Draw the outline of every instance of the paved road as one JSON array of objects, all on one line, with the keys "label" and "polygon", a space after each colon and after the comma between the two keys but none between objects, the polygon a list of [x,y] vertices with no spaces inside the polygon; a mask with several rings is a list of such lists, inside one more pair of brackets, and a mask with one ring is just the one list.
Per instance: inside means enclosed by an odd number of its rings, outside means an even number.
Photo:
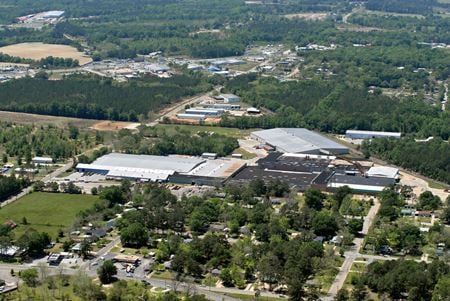
[{"label": "paved road", "polygon": [[[52,172],[43,178],[42,180],[44,183],[48,183],[54,180],[56,177],[65,172],[71,168],[73,164],[73,160],[71,158],[68,163]],[[0,204],[0,208],[5,206],[32,192],[33,188],[31,184],[30,186],[24,189],[19,193],[11,197],[5,201]]]},{"label": "paved road", "polygon": [[448,102],[448,94],[449,92],[448,83],[445,83],[444,85],[445,89],[444,96],[444,101],[442,101],[442,108],[441,108],[445,113],[446,109],[446,105]]},{"label": "paved road", "polygon": [[[361,237],[356,237],[353,242],[353,245],[350,251],[345,252],[345,259],[335,279],[330,288],[326,297],[322,298],[323,301],[332,301],[337,294],[340,289],[342,288],[355,259],[358,257],[363,257],[359,252],[364,240],[363,236],[367,234],[375,218],[380,206],[378,199],[374,199],[374,205],[370,209],[368,213],[364,219],[363,230],[360,232],[364,235]],[[384,259],[387,258],[380,256]]]},{"label": "paved road", "polygon": [[102,260],[100,259],[101,257],[106,255],[116,246],[120,243],[120,237],[116,237],[114,240],[109,243],[104,247],[98,251],[95,258],[87,261],[83,263],[80,267],[80,270],[88,270],[88,271],[92,269],[92,267],[95,272],[97,265],[94,264],[99,264]]},{"label": "paved road", "polygon": [[[184,285],[178,282],[167,280],[155,279],[144,277],[135,277],[131,278],[127,277],[119,276],[120,279],[129,280],[145,281],[154,287],[166,288],[167,289],[185,292],[189,291],[190,293],[203,294],[209,299],[215,301],[238,301],[239,299],[220,294],[221,291],[225,292],[234,293],[245,294],[247,293],[236,289],[220,289],[210,290],[207,288],[192,284]],[[76,275],[81,269],[73,269],[69,268],[48,266],[46,267],[48,275]],[[9,275],[11,270],[14,270],[16,273],[30,268],[34,266],[28,265],[0,264],[0,275]],[[96,269],[91,270],[86,270],[86,274],[92,277],[96,277]]]}]

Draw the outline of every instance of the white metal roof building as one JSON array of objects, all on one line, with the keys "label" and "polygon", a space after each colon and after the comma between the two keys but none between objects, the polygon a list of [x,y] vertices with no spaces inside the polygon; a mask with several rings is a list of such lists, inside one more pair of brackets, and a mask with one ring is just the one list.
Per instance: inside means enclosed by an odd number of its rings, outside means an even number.
[{"label": "white metal roof building", "polygon": [[372,177],[380,177],[393,178],[397,178],[399,174],[399,169],[391,167],[385,166],[378,166],[374,167],[371,167],[367,172],[367,176]]},{"label": "white metal roof building", "polygon": [[346,133],[346,137],[352,139],[363,139],[384,138],[400,138],[402,133],[398,132],[393,132],[373,131],[352,130],[347,130]]},{"label": "white metal roof building", "polygon": [[205,161],[204,159],[192,157],[168,156],[133,155],[129,154],[112,153],[101,157],[96,160],[91,164],[78,164],[76,168],[81,172],[91,172],[104,174],[108,177],[115,179],[121,179],[125,178],[132,179],[137,179],[151,181],[166,181],[169,176],[177,172],[187,173]]},{"label": "white metal roof building", "polygon": [[317,133],[308,130],[304,128],[276,128],[272,129],[253,132],[250,136],[256,140],[274,147],[279,151],[285,153],[321,154],[345,154],[349,152],[348,148],[325,137]]},{"label": "white metal roof building", "polygon": [[52,11],[43,12],[42,15],[43,18],[59,18],[63,16],[65,12],[65,11],[52,10]]},{"label": "white metal roof building", "polygon": [[35,164],[49,164],[53,163],[53,159],[50,157],[43,157],[37,156],[33,158],[32,161]]},{"label": "white metal roof building", "polygon": [[99,158],[91,164],[83,164],[81,163],[76,166],[77,171],[85,173],[93,173],[105,175],[108,179],[128,179],[145,181],[160,182],[168,181],[182,183],[198,183],[200,178],[204,180],[200,183],[218,183],[234,174],[247,164],[244,160],[225,158],[214,159],[194,157],[176,156],[178,155],[168,156],[130,155],[131,154],[111,153]]},{"label": "white metal roof building", "polygon": [[357,192],[372,193],[376,193],[380,192],[387,187],[391,186],[395,184],[395,180],[391,178],[381,177],[372,177],[354,176],[350,175],[334,174],[328,183],[327,187],[332,188],[337,188],[347,186],[353,190]]},{"label": "white metal roof building", "polygon": [[219,116],[224,113],[224,110],[222,109],[214,109],[196,108],[188,108],[190,109],[186,109],[185,112],[187,114],[200,114],[214,116]]},{"label": "white metal roof building", "polygon": [[206,119],[206,115],[204,114],[195,114],[189,113],[191,114],[185,113],[180,113],[175,116],[180,119],[187,119],[200,120],[204,120]]},{"label": "white metal roof building", "polygon": [[231,103],[240,102],[240,100],[241,100],[239,96],[232,94],[221,94],[219,97],[220,100],[221,98],[224,102],[225,103]]}]

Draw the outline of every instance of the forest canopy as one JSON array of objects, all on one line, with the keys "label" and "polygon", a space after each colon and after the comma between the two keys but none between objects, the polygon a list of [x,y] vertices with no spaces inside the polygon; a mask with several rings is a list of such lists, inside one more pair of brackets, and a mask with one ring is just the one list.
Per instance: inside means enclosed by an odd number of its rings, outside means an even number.
[{"label": "forest canopy", "polygon": [[147,113],[156,111],[167,105],[177,101],[184,97],[192,95],[209,90],[211,87],[201,75],[176,75],[169,79],[160,79],[155,77],[145,78],[141,80],[123,84],[113,83],[111,79],[103,79],[94,76],[72,75],[58,81],[53,81],[40,78],[25,78],[8,82],[0,85],[0,109],[9,111],[13,111],[60,116],[96,119],[104,119],[130,121],[137,121],[140,114],[147,118]]}]

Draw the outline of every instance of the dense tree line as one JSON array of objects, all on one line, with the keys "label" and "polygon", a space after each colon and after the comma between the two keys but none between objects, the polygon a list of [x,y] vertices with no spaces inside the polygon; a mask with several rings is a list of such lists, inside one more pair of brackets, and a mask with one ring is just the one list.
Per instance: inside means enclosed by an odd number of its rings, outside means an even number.
[{"label": "dense tree line", "polygon": [[177,75],[170,79],[148,78],[129,83],[121,84],[114,83],[109,79],[103,79],[92,76],[73,75],[58,81],[53,81],[40,78],[25,78],[8,82],[0,86],[0,108],[4,110],[32,113],[83,118],[137,121],[139,115],[144,116],[184,97],[208,90],[210,86],[201,75]]},{"label": "dense tree line", "polygon": [[375,139],[369,142],[363,143],[362,148],[363,152],[368,156],[372,155],[383,159],[395,164],[447,183],[450,183],[450,146],[448,142],[436,138],[428,142],[416,142],[412,139],[391,140],[389,139]]},{"label": "dense tree line", "polygon": [[435,0],[370,0],[366,3],[366,7],[371,10],[385,11],[389,12],[406,13],[424,14],[431,13],[433,6],[439,2]]},{"label": "dense tree line", "polygon": [[449,275],[450,271],[448,265],[440,261],[434,261],[429,264],[422,262],[419,263],[411,260],[400,260],[396,261],[386,261],[382,262],[378,261],[372,263],[368,266],[367,271],[362,278],[363,280],[371,290],[380,294],[386,293],[392,299],[403,299],[407,295],[409,300],[445,300],[450,297],[448,289],[443,286],[449,282]]},{"label": "dense tree line", "polygon": [[67,67],[67,68],[80,66],[78,61],[70,58],[62,58],[54,57],[50,56],[37,61],[30,59],[25,59],[8,55],[6,54],[0,53],[0,62],[18,63],[29,64],[34,67],[50,68],[63,67]]},{"label": "dense tree line", "polygon": [[6,176],[0,175],[0,201],[4,201],[5,200],[9,197],[16,194],[22,190],[24,188],[30,185],[30,181],[26,178],[16,178],[14,175],[10,176]]},{"label": "dense tree line", "polygon": [[[369,93],[367,88],[343,83],[338,83],[333,87],[328,83],[318,80],[281,83],[274,79],[258,79],[254,81],[255,77],[243,76],[232,80],[226,83],[226,89],[241,96],[245,102],[274,110],[276,114],[271,114],[261,117],[224,118],[219,125],[229,127],[248,128],[257,127],[268,128],[280,126],[291,127],[298,127],[305,126],[327,132],[343,133],[348,129],[398,131],[404,133],[416,134],[420,137],[439,136],[446,140],[450,137],[450,114],[446,112],[440,112],[438,108],[432,107],[419,98],[412,98],[399,99],[376,93]],[[317,85],[321,89],[316,89]]]}]

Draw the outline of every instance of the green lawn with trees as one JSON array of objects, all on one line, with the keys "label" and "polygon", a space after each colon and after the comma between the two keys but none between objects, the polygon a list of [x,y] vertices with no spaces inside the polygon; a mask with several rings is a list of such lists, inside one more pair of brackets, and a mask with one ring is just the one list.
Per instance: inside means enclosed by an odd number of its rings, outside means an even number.
[{"label": "green lawn with trees", "polygon": [[116,150],[122,151],[128,153],[155,155],[168,155],[173,154],[198,156],[206,152],[216,153],[220,156],[226,156],[232,154],[234,150],[238,148],[239,144],[235,136],[230,134],[236,132],[236,130],[222,131],[217,132],[213,131],[201,131],[211,129],[211,127],[204,128],[202,127],[185,127],[181,126],[167,127],[149,127],[143,125],[139,127],[139,132],[135,132],[125,129],[120,130],[117,135],[117,140],[114,144]]},{"label": "green lawn with trees", "polygon": [[47,156],[53,159],[55,162],[70,158],[87,149],[94,147],[98,142],[98,137],[87,131],[82,131],[70,123],[67,128],[61,128],[51,125],[24,125],[7,122],[0,122],[0,152],[4,164],[9,162],[12,163],[16,161],[17,165],[30,164],[34,156]]}]

